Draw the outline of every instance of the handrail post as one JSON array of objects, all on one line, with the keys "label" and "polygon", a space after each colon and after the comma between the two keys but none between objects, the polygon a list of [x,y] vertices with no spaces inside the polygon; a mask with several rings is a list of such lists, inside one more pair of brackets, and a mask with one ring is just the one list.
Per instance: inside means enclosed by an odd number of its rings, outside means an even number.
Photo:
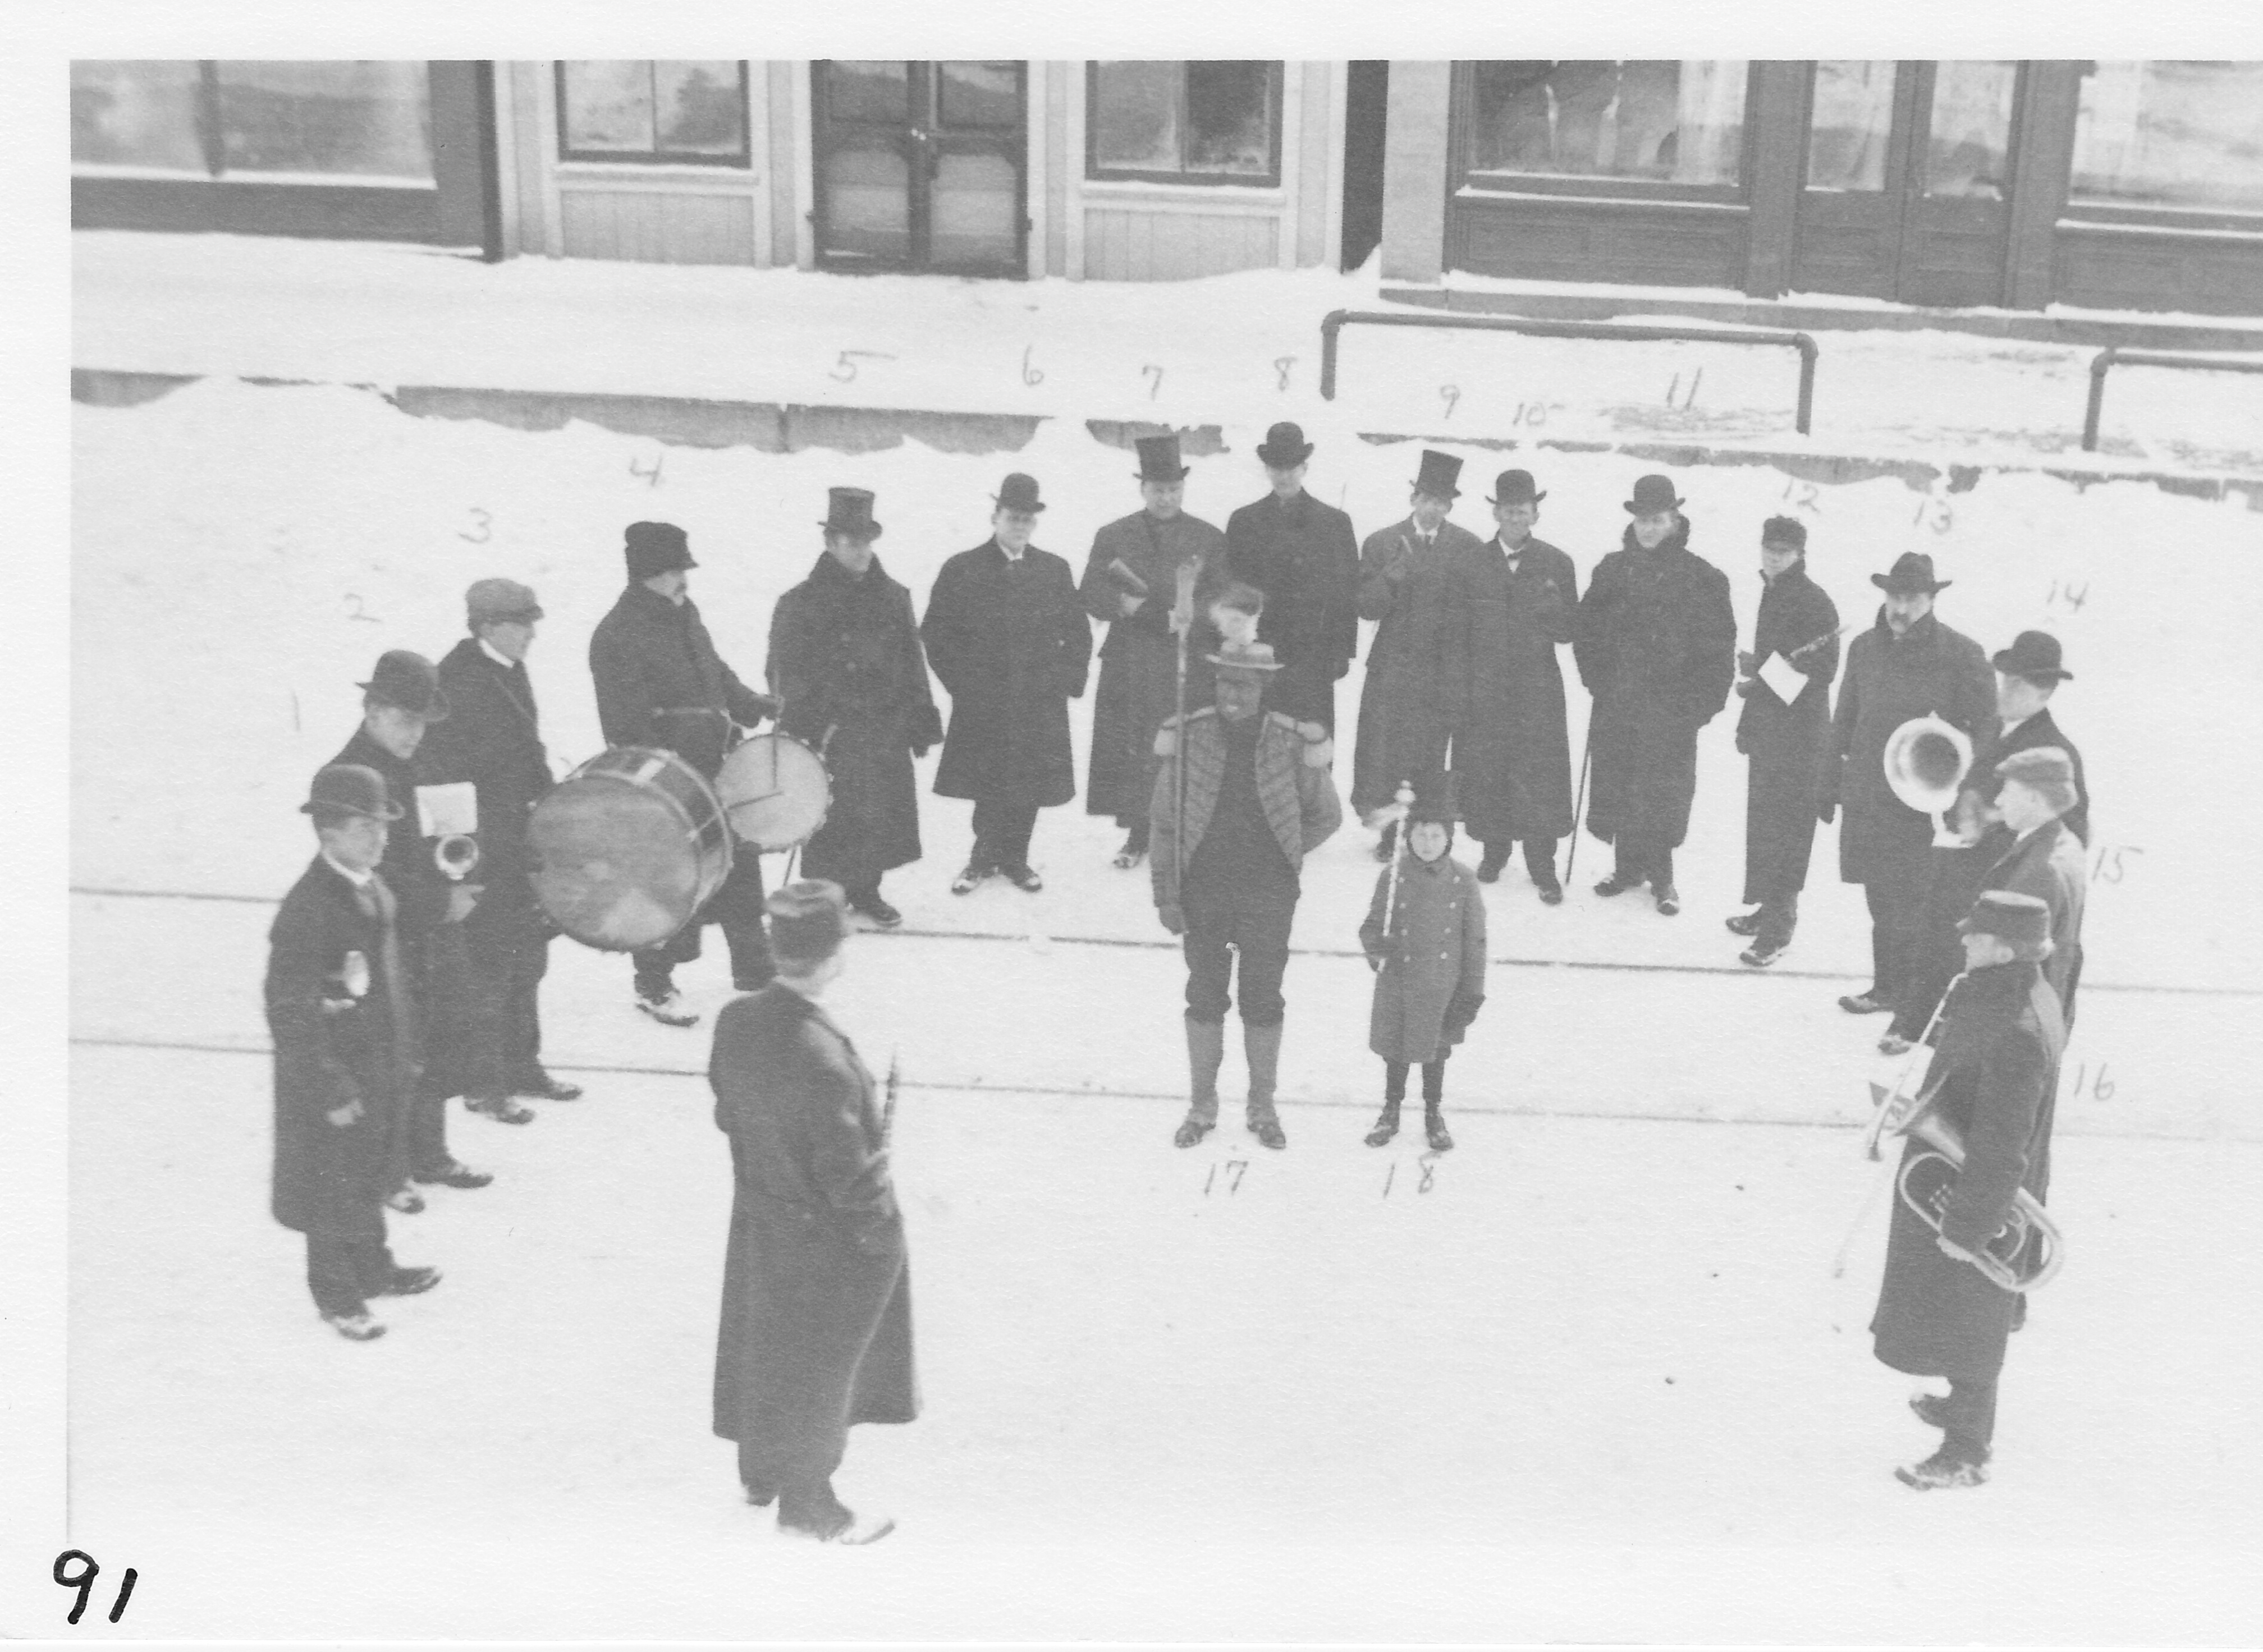
[{"label": "handrail post", "polygon": [[2085,451],[2095,451],[2099,436],[2106,377],[2116,357],[2116,348],[2109,345],[2093,359],[2089,368],[2090,381],[2081,446]]},{"label": "handrail post", "polygon": [[1319,393],[1324,400],[1334,399],[1337,360],[1340,334],[1349,312],[1340,308],[1328,314],[1321,323],[1322,343]]},{"label": "handrail post", "polygon": [[1794,343],[1800,354],[1801,364],[1796,418],[1796,431],[1803,435],[1809,434],[1811,429],[1813,386],[1819,350],[1816,341],[1804,332],[1794,334]]}]

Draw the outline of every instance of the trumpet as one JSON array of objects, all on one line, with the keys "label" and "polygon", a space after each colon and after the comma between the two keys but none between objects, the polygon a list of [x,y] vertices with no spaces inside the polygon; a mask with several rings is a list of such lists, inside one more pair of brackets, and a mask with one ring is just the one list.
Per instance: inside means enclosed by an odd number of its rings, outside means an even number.
[{"label": "trumpet", "polygon": [[452,833],[441,836],[435,841],[434,858],[437,869],[452,882],[460,882],[475,869],[481,859],[481,849],[475,835],[468,833]]}]

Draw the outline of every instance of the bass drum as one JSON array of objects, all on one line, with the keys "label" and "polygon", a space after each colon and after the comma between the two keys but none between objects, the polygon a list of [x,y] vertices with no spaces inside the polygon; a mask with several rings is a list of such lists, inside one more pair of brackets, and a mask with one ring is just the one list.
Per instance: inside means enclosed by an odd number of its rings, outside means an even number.
[{"label": "bass drum", "polygon": [[538,802],[528,819],[536,899],[560,929],[578,941],[602,950],[626,951],[657,946],[676,934],[712,898],[731,872],[732,846],[720,801],[698,772],[670,752],[626,746],[609,750],[581,765]]},{"label": "bass drum", "polygon": [[718,776],[716,787],[734,835],[748,848],[780,853],[806,841],[823,824],[831,802],[829,776],[820,756],[790,736],[773,733],[751,737],[730,753]]}]

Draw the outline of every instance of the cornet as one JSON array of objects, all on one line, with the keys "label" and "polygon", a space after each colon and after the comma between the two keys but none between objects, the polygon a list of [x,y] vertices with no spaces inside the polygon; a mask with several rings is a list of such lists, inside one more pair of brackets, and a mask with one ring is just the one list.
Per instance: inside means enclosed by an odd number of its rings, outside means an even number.
[{"label": "cornet", "polygon": [[437,869],[452,882],[461,882],[477,865],[481,858],[481,849],[475,835],[468,833],[454,833],[440,836],[435,842],[434,857]]}]

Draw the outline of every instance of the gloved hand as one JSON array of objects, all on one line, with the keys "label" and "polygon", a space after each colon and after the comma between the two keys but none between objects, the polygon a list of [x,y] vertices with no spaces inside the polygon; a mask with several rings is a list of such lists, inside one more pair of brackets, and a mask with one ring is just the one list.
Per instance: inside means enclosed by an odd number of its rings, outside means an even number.
[{"label": "gloved hand", "polygon": [[1175,905],[1158,907],[1159,918],[1168,932],[1174,935],[1182,935],[1185,930],[1185,921],[1182,909]]},{"label": "gloved hand", "polygon": [[1444,1014],[1444,1027],[1449,1035],[1457,1035],[1464,1031],[1474,1021],[1485,999],[1484,995],[1457,992],[1450,999]]},{"label": "gloved hand", "polygon": [[939,711],[931,704],[922,706],[915,715],[908,739],[911,750],[915,757],[924,757],[930,749],[944,739],[944,734],[943,721]]},{"label": "gloved hand", "polygon": [[483,885],[471,884],[458,884],[451,887],[444,921],[452,924],[460,924],[471,914],[483,891]]},{"label": "gloved hand", "polygon": [[1737,667],[1739,674],[1748,678],[1755,675],[1762,658],[1757,652],[1739,650],[1737,654]]},{"label": "gloved hand", "polygon": [[338,1128],[349,1128],[365,1116],[365,1109],[358,1096],[349,1100],[343,1106],[329,1110],[326,1115],[331,1124]]},{"label": "gloved hand", "polygon": [[1831,824],[1834,819],[1837,808],[1836,800],[1824,799],[1817,803],[1817,815],[1819,821],[1824,824]]}]

